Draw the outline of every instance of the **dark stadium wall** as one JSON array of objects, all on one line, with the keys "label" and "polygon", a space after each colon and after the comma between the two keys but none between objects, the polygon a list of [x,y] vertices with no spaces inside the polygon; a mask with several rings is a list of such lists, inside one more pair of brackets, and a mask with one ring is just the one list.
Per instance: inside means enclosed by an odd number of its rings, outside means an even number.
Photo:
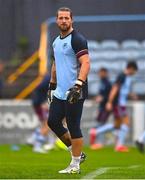
[{"label": "dark stadium wall", "polygon": [[[74,15],[91,15],[128,14],[141,14],[145,13],[145,0],[140,1],[136,0],[76,0],[78,1],[72,0],[0,0],[0,53],[0,59],[8,60],[16,49],[18,40],[22,36],[26,36],[29,40],[29,52],[30,56],[39,46],[40,28],[41,23],[50,17],[54,16],[57,9],[62,6],[66,6],[70,7],[73,11]],[[145,22],[123,23],[105,23],[91,24],[91,29],[89,25],[83,24],[75,24],[77,28],[82,30],[88,38],[100,40],[108,38],[116,39],[120,41],[127,38],[134,38],[140,40],[145,39]],[[54,26],[55,32],[52,36],[56,35],[56,29]]]}]

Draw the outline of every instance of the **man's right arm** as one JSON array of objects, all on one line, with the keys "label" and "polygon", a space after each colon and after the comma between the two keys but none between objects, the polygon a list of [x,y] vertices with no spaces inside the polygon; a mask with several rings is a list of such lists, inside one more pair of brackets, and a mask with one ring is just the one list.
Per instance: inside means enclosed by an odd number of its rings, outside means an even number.
[{"label": "man's right arm", "polygon": [[111,111],[113,107],[113,102],[119,90],[119,86],[116,84],[114,85],[113,85],[109,95],[108,102],[106,104],[106,109],[109,111]]},{"label": "man's right arm", "polygon": [[114,84],[111,89],[111,90],[109,94],[108,101],[106,105],[106,109],[109,111],[111,111],[113,107],[113,103],[116,96],[121,86],[124,82],[125,81],[125,77],[124,74],[120,74],[117,78],[116,82]]},{"label": "man's right arm", "polygon": [[56,68],[54,60],[52,65],[51,72],[51,76],[50,83],[55,83],[56,84],[57,83],[56,76]]},{"label": "man's right arm", "polygon": [[56,88],[56,82],[57,84],[56,77],[56,71],[55,62],[53,62],[51,70],[51,77],[48,90],[48,103],[50,104],[52,102],[53,96],[53,92]]}]

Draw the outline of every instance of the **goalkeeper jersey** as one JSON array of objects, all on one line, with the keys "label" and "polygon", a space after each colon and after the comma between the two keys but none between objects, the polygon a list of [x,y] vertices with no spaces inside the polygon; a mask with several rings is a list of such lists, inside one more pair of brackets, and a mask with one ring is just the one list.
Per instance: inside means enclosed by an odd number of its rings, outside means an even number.
[{"label": "goalkeeper jersey", "polygon": [[[55,91],[54,92],[54,96],[62,100],[66,100],[67,96],[67,93],[66,93],[70,88],[74,86],[79,74],[80,68],[80,64],[78,58],[79,58],[83,55],[88,54],[88,50],[87,41],[82,35],[74,30],[72,32],[63,38],[60,36],[59,36],[54,40],[53,45],[53,51],[56,69],[57,87]],[[82,97],[84,100],[87,96],[88,93],[87,80],[84,86],[83,84]]]}]

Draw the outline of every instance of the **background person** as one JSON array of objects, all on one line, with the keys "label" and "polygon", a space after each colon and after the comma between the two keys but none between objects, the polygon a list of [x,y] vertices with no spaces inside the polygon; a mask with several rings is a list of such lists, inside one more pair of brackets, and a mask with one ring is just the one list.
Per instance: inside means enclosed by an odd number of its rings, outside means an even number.
[{"label": "background person", "polygon": [[127,111],[127,100],[130,93],[133,99],[137,99],[137,96],[132,93],[131,94],[132,76],[137,72],[138,68],[136,62],[132,61],[131,61],[129,62],[128,62],[127,66],[123,72],[118,75],[115,82],[112,86],[111,90],[109,94],[108,101],[106,104],[106,110],[108,111],[112,111],[114,115],[114,120],[115,118],[114,124],[109,124],[111,125],[106,124],[100,127],[98,131],[97,129],[93,132],[94,136],[97,136],[103,133],[109,132],[110,131],[115,131],[113,130],[117,129],[117,140],[116,144],[115,151],[120,152],[127,152],[130,150],[124,145],[125,143],[126,137],[129,131],[129,122],[130,124],[129,117]]},{"label": "background person", "polygon": [[[135,61],[129,61],[124,71],[118,75],[117,79],[116,80],[111,89],[107,104],[106,105],[106,109],[109,111],[113,110],[114,115],[115,119],[115,125],[113,125],[117,128],[119,128],[118,135],[118,139],[116,145],[115,150],[121,152],[128,152],[128,148],[124,145],[125,143],[126,138],[129,131],[129,126],[130,122],[128,113],[127,112],[127,101],[128,97],[131,92],[132,80],[132,76],[135,75],[138,69],[138,67]],[[131,94],[132,98],[136,99],[137,98],[135,95]]]},{"label": "background person", "polygon": [[144,153],[144,149],[145,139],[145,129],[141,135],[140,135],[136,141],[136,145],[138,149],[141,153]]},{"label": "background person", "polygon": [[0,60],[0,98],[2,98],[3,84],[3,80],[1,76],[2,72],[3,72],[4,66],[2,62]]},{"label": "background person", "polygon": [[110,111],[107,111],[106,108],[106,104],[108,100],[108,98],[111,88],[111,83],[109,79],[108,70],[105,68],[101,68],[98,73],[99,79],[100,77],[100,83],[99,92],[97,96],[96,97],[96,101],[99,105],[98,110],[98,114],[96,118],[97,126],[96,128],[91,128],[90,131],[90,148],[94,150],[97,149],[99,149],[103,147],[103,144],[104,136],[97,136],[96,138],[96,130],[98,131],[107,121],[110,114]]},{"label": "background person", "polygon": [[[42,153],[46,153],[46,150],[50,150],[50,149],[54,148],[55,142],[55,138],[48,126],[47,123],[47,121],[49,113],[49,109],[47,101],[47,95],[50,78],[50,77],[47,73],[44,77],[44,78],[42,81],[35,90],[33,94],[32,101],[34,110],[40,122],[40,127],[36,128],[36,130],[32,133],[31,137],[27,139],[27,144],[29,144],[33,145],[33,151],[35,152]],[[43,148],[43,146],[45,143],[45,148]]]}]

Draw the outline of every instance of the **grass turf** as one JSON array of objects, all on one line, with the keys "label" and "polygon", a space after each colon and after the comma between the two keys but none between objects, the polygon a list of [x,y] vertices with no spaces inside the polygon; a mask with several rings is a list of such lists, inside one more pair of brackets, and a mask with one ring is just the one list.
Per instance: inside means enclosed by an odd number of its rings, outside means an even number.
[{"label": "grass turf", "polygon": [[9,145],[0,145],[0,178],[3,179],[69,179],[75,179],[88,178],[93,179],[97,178],[102,179],[145,179],[145,155],[140,154],[135,148],[130,148],[130,153],[118,153],[114,151],[112,147],[108,147],[97,151],[93,151],[86,147],[84,150],[87,154],[87,158],[86,162],[81,165],[81,174],[58,174],[58,171],[65,168],[69,164],[70,156],[69,152],[61,150],[53,150],[46,154],[41,154],[33,153],[30,147],[24,146],[20,146],[20,151],[12,151]]}]

